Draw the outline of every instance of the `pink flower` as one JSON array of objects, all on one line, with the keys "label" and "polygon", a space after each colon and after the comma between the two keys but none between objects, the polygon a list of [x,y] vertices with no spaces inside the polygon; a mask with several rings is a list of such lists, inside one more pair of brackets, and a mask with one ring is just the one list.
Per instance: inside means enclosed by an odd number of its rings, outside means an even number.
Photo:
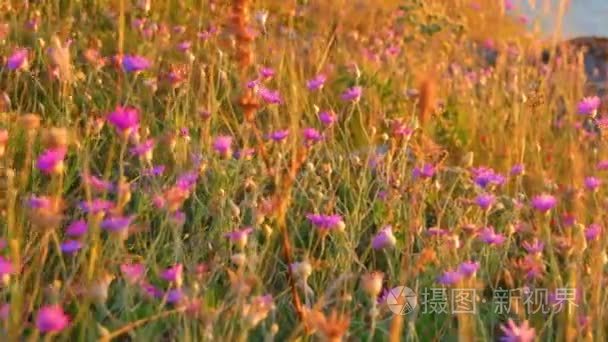
[{"label": "pink flower", "polygon": [[63,161],[67,152],[64,148],[48,149],[40,155],[37,161],[36,167],[43,173],[49,175],[49,174],[58,173],[62,172],[63,168]]},{"label": "pink flower", "polygon": [[321,74],[320,74],[315,77],[307,82],[307,88],[312,91],[322,89],[327,79],[325,75]]},{"label": "pink flower", "polygon": [[231,147],[233,139],[231,136],[219,136],[215,138],[213,145],[213,149],[217,152],[223,155],[229,155],[231,151]]},{"label": "pink flower", "polygon": [[61,307],[57,305],[50,305],[41,308],[38,312],[36,319],[36,325],[39,330],[44,333],[55,333],[59,332],[63,330],[68,326],[69,322],[69,317],[66,315]]},{"label": "pink flower", "polygon": [[28,65],[28,50],[23,48],[15,49],[13,53],[8,59],[6,65],[9,70],[27,69]]},{"label": "pink flower", "polygon": [[582,115],[589,115],[594,116],[597,112],[600,106],[601,102],[600,98],[596,96],[592,96],[594,97],[586,97],[578,103],[578,113]]},{"label": "pink flower", "polygon": [[504,334],[499,341],[504,342],[533,342],[535,339],[535,329],[529,326],[528,321],[523,321],[521,325],[518,326],[512,319],[509,319],[507,324],[500,327]]},{"label": "pink flower", "polygon": [[320,121],[326,126],[330,126],[334,124],[337,120],[337,115],[332,111],[323,111],[318,114],[319,118]]},{"label": "pink flower", "polygon": [[120,265],[120,269],[125,279],[128,283],[132,285],[137,283],[142,280],[145,272],[145,268],[144,264],[139,263],[135,264],[124,264]]},{"label": "pink flower", "polygon": [[358,86],[354,86],[354,87],[349,88],[342,93],[341,98],[342,100],[346,101],[350,101],[354,102],[359,100],[362,94],[362,87]]},{"label": "pink flower", "polygon": [[557,201],[555,197],[551,195],[547,194],[543,194],[536,196],[533,198],[531,203],[534,208],[539,211],[543,213],[545,213],[552,209],[557,205]]},{"label": "pink flower", "polygon": [[166,281],[176,283],[178,287],[181,285],[183,278],[183,265],[181,264],[177,264],[164,270],[161,274],[160,277]]},{"label": "pink flower", "polygon": [[127,55],[123,57],[122,62],[123,69],[128,72],[137,72],[145,70],[151,67],[151,62],[144,57],[135,55]]},{"label": "pink flower", "polygon": [[386,248],[393,247],[396,245],[396,239],[392,231],[392,226],[388,225],[383,228],[376,234],[372,240],[371,244],[373,249],[378,250]]},{"label": "pink flower", "polygon": [[130,107],[117,106],[116,109],[107,116],[107,120],[114,126],[119,133],[129,136],[132,131],[136,130],[139,126],[139,113],[136,108]]}]

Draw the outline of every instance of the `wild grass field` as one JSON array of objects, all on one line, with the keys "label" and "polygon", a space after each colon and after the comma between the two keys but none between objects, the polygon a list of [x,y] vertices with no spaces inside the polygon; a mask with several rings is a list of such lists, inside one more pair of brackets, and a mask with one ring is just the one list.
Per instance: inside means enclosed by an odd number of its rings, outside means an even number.
[{"label": "wild grass field", "polygon": [[[607,122],[600,71],[585,70],[585,52],[563,44],[559,34],[540,34],[514,1],[422,0],[232,0],[28,0],[0,2],[0,319],[1,341],[605,341],[607,334],[606,248],[608,153],[605,146]],[[561,9],[554,9],[558,26]]]}]

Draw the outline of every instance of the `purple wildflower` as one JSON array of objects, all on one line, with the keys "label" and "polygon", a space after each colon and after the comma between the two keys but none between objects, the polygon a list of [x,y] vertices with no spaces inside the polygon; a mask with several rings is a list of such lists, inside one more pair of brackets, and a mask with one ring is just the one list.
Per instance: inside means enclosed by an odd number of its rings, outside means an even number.
[{"label": "purple wildflower", "polygon": [[543,213],[545,213],[552,209],[557,205],[557,201],[555,197],[551,195],[547,194],[543,194],[536,196],[532,199],[531,203],[534,208],[539,211]]},{"label": "purple wildflower", "polygon": [[135,264],[121,264],[120,267],[123,276],[127,282],[132,285],[140,282],[143,278],[145,272],[145,268],[144,264],[137,263]]},{"label": "purple wildflower", "polygon": [[268,138],[274,141],[278,142],[283,140],[288,137],[289,133],[289,130],[279,130],[273,132],[268,135]]},{"label": "purple wildflower", "polygon": [[229,155],[231,151],[231,147],[233,139],[231,136],[219,136],[215,138],[213,145],[213,149],[217,152],[223,155]]},{"label": "purple wildflower", "polygon": [[36,326],[41,332],[46,333],[55,333],[59,332],[67,327],[69,323],[69,317],[66,315],[61,307],[57,305],[49,305],[41,308],[38,312],[36,318]]},{"label": "purple wildflower", "polygon": [[260,69],[260,76],[266,79],[270,79],[271,78],[275,75],[275,71],[271,68],[267,67],[264,67]]},{"label": "purple wildflower", "polygon": [[320,132],[313,128],[305,128],[303,131],[304,138],[308,144],[311,143],[317,142],[323,139],[323,135]]},{"label": "purple wildflower", "polygon": [[601,180],[595,177],[586,177],[584,181],[585,187],[590,191],[596,191],[600,186],[602,182],[601,181]]},{"label": "purple wildflower", "polygon": [[168,291],[166,295],[166,299],[167,303],[172,304],[177,304],[184,300],[185,296],[182,290],[178,288],[176,289],[172,289]]},{"label": "purple wildflower", "polygon": [[105,230],[113,232],[117,232],[122,231],[129,228],[133,220],[133,216],[112,216],[114,217],[109,217],[105,219],[101,222],[100,227]]},{"label": "purple wildflower", "polygon": [[585,230],[584,232],[585,236],[588,241],[594,241],[598,239],[602,231],[602,227],[598,224],[593,223],[595,224],[590,224]]},{"label": "purple wildflower", "polygon": [[511,168],[510,173],[511,176],[518,176],[523,174],[525,170],[523,164],[516,164]]},{"label": "purple wildflower", "polygon": [[63,170],[63,161],[66,155],[67,151],[63,148],[58,148],[54,149],[49,149],[42,153],[37,160],[37,168],[43,173],[49,175],[49,174],[58,173]]},{"label": "purple wildflower", "polygon": [[608,170],[608,160],[601,160],[603,161],[599,161],[596,166],[597,169],[600,170],[605,171],[603,170]]},{"label": "purple wildflower", "polygon": [[179,286],[182,282],[183,274],[183,265],[181,264],[177,264],[175,265],[170,267],[166,269],[162,272],[160,276],[163,280],[174,283]]},{"label": "purple wildflower", "polygon": [[253,232],[253,228],[251,227],[245,227],[225,234],[224,236],[229,239],[233,243],[238,246],[242,248],[247,244],[248,236]]},{"label": "purple wildflower", "polygon": [[495,232],[492,228],[488,227],[482,230],[479,237],[481,241],[491,245],[499,245],[503,243],[505,241],[506,237],[503,235]]},{"label": "purple wildflower", "polygon": [[0,278],[4,278],[11,275],[15,273],[15,269],[11,261],[8,260],[2,256],[0,256]]},{"label": "purple wildflower", "polygon": [[440,276],[439,276],[437,280],[439,284],[446,285],[453,285],[457,283],[461,280],[463,276],[460,272],[454,271],[446,271]]},{"label": "purple wildflower", "polygon": [[104,199],[96,198],[89,202],[81,202],[79,206],[81,210],[82,210],[86,213],[91,213],[95,214],[96,213],[105,212],[113,208],[114,204],[110,201]]},{"label": "purple wildflower", "polygon": [[480,266],[480,262],[470,261],[466,261],[462,263],[461,263],[458,268],[458,272],[462,275],[466,277],[472,277],[478,270]]},{"label": "purple wildflower", "polygon": [[135,55],[127,55],[123,57],[122,64],[124,70],[128,72],[137,72],[145,70],[151,67],[151,62],[144,57]]},{"label": "purple wildflower", "polygon": [[501,325],[500,327],[504,334],[499,341],[504,342],[533,342],[536,336],[534,328],[530,327],[528,321],[524,321],[519,327],[512,319],[509,319],[507,325]]},{"label": "purple wildflower", "polygon": [[396,244],[396,239],[392,231],[392,226],[388,225],[380,230],[373,238],[371,244],[373,249],[378,250],[395,246]]},{"label": "purple wildflower", "polygon": [[23,48],[18,48],[20,49],[16,49],[8,59],[6,65],[9,70],[26,69],[28,65],[28,50]]},{"label": "purple wildflower", "polygon": [[338,227],[344,222],[341,216],[337,214],[330,215],[312,214],[307,214],[306,217],[311,223],[319,229],[324,230],[330,230]]},{"label": "purple wildflower", "polygon": [[490,185],[494,185],[498,186],[503,184],[505,180],[504,176],[501,175],[495,172],[493,169],[485,167],[480,167],[472,170],[473,177],[473,181],[480,187],[485,188]]},{"label": "purple wildflower", "polygon": [[592,96],[594,97],[586,97],[578,103],[578,113],[582,115],[589,115],[594,116],[597,112],[600,106],[601,102],[600,98],[596,96]]},{"label": "purple wildflower", "polygon": [[127,136],[133,131],[139,127],[139,113],[136,108],[130,107],[117,106],[116,109],[107,116],[107,120],[115,127],[118,132]]},{"label": "purple wildflower", "polygon": [[337,120],[337,115],[332,111],[321,111],[318,115],[320,121],[326,126],[330,126],[334,124]]},{"label": "purple wildflower", "polygon": [[307,82],[307,88],[312,91],[322,89],[326,81],[327,77],[323,74],[319,74],[312,79]]},{"label": "purple wildflower", "polygon": [[444,229],[437,227],[431,227],[426,230],[426,234],[429,236],[434,236],[438,237],[447,235],[448,233],[448,231]]},{"label": "purple wildflower", "polygon": [[354,102],[359,100],[362,94],[362,87],[358,86],[354,86],[354,87],[349,88],[342,93],[341,98],[344,101],[350,101]]},{"label": "purple wildflower", "polygon": [[91,186],[92,189],[99,192],[112,191],[114,187],[112,183],[112,182],[104,180],[100,178],[93,175],[89,175],[83,174],[82,176],[83,180],[87,185]]},{"label": "purple wildflower", "polygon": [[154,147],[155,143],[154,139],[149,139],[131,148],[130,151],[133,155],[139,156],[150,155],[151,158],[151,152]]},{"label": "purple wildflower", "polygon": [[535,238],[532,242],[524,241],[522,244],[523,247],[528,253],[533,254],[538,254],[542,253],[544,246],[544,244],[536,239]]},{"label": "purple wildflower", "polygon": [[60,244],[61,251],[67,254],[72,254],[76,252],[82,248],[83,246],[82,242],[81,242],[77,240],[67,240]]},{"label": "purple wildflower", "polygon": [[434,166],[431,164],[425,164],[421,167],[415,167],[413,170],[413,177],[416,179],[420,178],[423,179],[427,179],[431,178],[435,174],[436,170]]},{"label": "purple wildflower", "polygon": [[280,94],[278,91],[273,91],[269,89],[262,87],[260,87],[257,92],[262,99],[268,104],[280,104],[282,101]]},{"label": "purple wildflower", "polygon": [[484,210],[488,210],[495,202],[496,199],[494,195],[486,193],[485,194],[481,194],[477,196],[475,201],[478,206]]}]

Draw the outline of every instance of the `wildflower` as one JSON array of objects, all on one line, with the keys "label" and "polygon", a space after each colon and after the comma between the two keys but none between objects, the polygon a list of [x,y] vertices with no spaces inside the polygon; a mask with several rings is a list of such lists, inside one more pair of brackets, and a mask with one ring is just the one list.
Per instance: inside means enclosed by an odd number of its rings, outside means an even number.
[{"label": "wildflower", "polygon": [[458,268],[458,272],[462,275],[466,277],[471,277],[475,275],[480,266],[479,262],[470,261],[466,261],[462,263],[461,263]]},{"label": "wildflower", "polygon": [[372,240],[371,244],[373,249],[378,250],[386,248],[394,247],[396,244],[396,239],[392,231],[392,226],[388,225],[383,228],[376,234]]},{"label": "wildflower", "polygon": [[505,240],[506,238],[505,236],[495,232],[492,228],[488,227],[483,229],[480,234],[480,240],[488,244],[493,245],[498,245],[502,244]]},{"label": "wildflower", "polygon": [[438,227],[431,227],[427,229],[426,234],[430,236],[444,236],[448,234],[448,231],[445,230]]},{"label": "wildflower", "polygon": [[307,143],[312,143],[317,142],[323,139],[323,135],[320,132],[313,128],[305,128],[303,131],[304,138]]},{"label": "wildflower", "polygon": [[536,239],[535,238],[532,242],[524,241],[522,244],[523,247],[528,253],[533,254],[538,254],[542,253],[544,246],[544,244]]},{"label": "wildflower", "polygon": [[79,206],[81,210],[82,210],[86,213],[92,213],[94,214],[108,211],[114,207],[114,204],[110,201],[98,198],[96,198],[89,202],[81,202]]},{"label": "wildflower", "polygon": [[263,320],[267,317],[269,312],[274,308],[273,299],[272,295],[265,295],[261,296],[258,296],[253,299],[250,304],[243,304],[243,316],[250,327],[255,327]]},{"label": "wildflower", "polygon": [[62,172],[64,167],[63,165],[63,161],[66,155],[67,150],[63,149],[51,149],[47,150],[40,155],[37,161],[36,167],[43,173],[48,175],[53,174],[58,174]]},{"label": "wildflower", "polygon": [[361,280],[361,285],[363,289],[371,298],[375,300],[375,298],[379,295],[382,290],[383,280],[384,274],[381,272],[373,272],[362,275]]},{"label": "wildflower", "polygon": [[143,156],[144,160],[151,161],[152,159],[152,151],[156,142],[152,139],[149,139],[144,142],[137,145],[131,148],[130,151],[133,155],[139,156]]},{"label": "wildflower", "polygon": [[320,121],[326,126],[330,126],[334,124],[337,120],[337,115],[332,111],[320,111],[318,115]]},{"label": "wildflower", "polygon": [[112,182],[104,180],[96,176],[83,174],[82,176],[83,180],[86,184],[92,188],[92,190],[99,192],[107,192],[112,191],[114,187],[112,183]]},{"label": "wildflower", "polygon": [[124,278],[128,284],[133,285],[142,281],[145,273],[145,268],[144,264],[137,263],[135,264],[121,264],[120,267],[121,272]]},{"label": "wildflower", "polygon": [[556,206],[557,202],[556,198],[554,196],[547,194],[543,194],[536,196],[533,198],[531,203],[534,208],[539,211],[543,213],[545,213],[552,209]]},{"label": "wildflower", "polygon": [[528,321],[524,321],[519,327],[512,319],[509,319],[507,324],[500,327],[504,334],[499,341],[504,342],[533,342],[535,339],[535,329],[529,326]]},{"label": "wildflower", "polygon": [[603,170],[608,170],[608,160],[601,160],[603,161],[599,161],[596,166],[597,169],[600,170],[605,171]]},{"label": "wildflower", "polygon": [[269,134],[268,138],[274,141],[278,141],[277,142],[284,140],[289,134],[289,130],[277,130],[279,131],[275,131],[270,134]]},{"label": "wildflower", "polygon": [[233,138],[230,136],[219,136],[215,138],[213,145],[214,150],[220,154],[224,156],[230,155],[231,154],[231,150],[232,142]]},{"label": "wildflower", "polygon": [[586,177],[584,181],[585,187],[590,191],[596,191],[600,186],[602,182],[601,181],[601,180],[595,177]]},{"label": "wildflower", "polygon": [[81,242],[77,240],[67,240],[60,244],[61,251],[67,254],[72,254],[76,252],[82,248],[83,246],[82,242]]},{"label": "wildflower", "polygon": [[135,55],[127,55],[123,57],[122,62],[123,69],[127,72],[139,72],[151,68],[151,62],[144,57]]},{"label": "wildflower", "polygon": [[491,185],[502,185],[506,179],[501,175],[495,172],[493,169],[485,167],[480,167],[472,170],[474,183],[483,188],[485,188]]},{"label": "wildflower", "polygon": [[187,40],[180,42],[177,46],[177,48],[179,51],[184,53],[189,51],[190,50],[192,46],[192,42]]},{"label": "wildflower", "polygon": [[326,81],[327,77],[323,74],[319,74],[312,79],[308,81],[307,82],[307,88],[312,91],[322,89]]},{"label": "wildflower", "polygon": [[41,308],[38,312],[36,318],[36,327],[43,333],[55,333],[59,332],[63,330],[68,326],[69,322],[69,317],[66,315],[61,307],[57,305],[50,305]]},{"label": "wildflower", "polygon": [[511,168],[510,173],[511,176],[518,176],[523,174],[525,170],[524,169],[524,165],[522,164],[516,164]]},{"label": "wildflower", "polygon": [[118,132],[126,137],[130,136],[131,133],[139,128],[139,113],[136,108],[130,107],[117,106],[116,109],[107,116],[107,120],[115,127]]},{"label": "wildflower", "polygon": [[275,74],[275,72],[272,68],[266,67],[264,67],[260,69],[260,76],[264,78],[264,79],[268,79],[272,78]]},{"label": "wildflower", "polygon": [[123,216],[114,216],[105,219],[101,222],[100,227],[105,230],[112,232],[119,232],[129,228],[133,220],[132,216],[127,217]]},{"label": "wildflower", "polygon": [[233,157],[236,159],[244,159],[249,160],[255,153],[255,149],[253,148],[243,148],[245,149],[238,150],[233,153]]},{"label": "wildflower", "polygon": [[1,256],[0,257],[0,280],[1,278],[3,284],[8,284],[11,275],[15,274],[15,269],[12,262],[8,260]]},{"label": "wildflower", "polygon": [[590,241],[594,241],[598,239],[602,231],[602,227],[598,224],[593,223],[595,224],[591,224],[585,229],[584,234],[587,240]]},{"label": "wildflower", "polygon": [[244,227],[244,228],[230,232],[225,234],[225,238],[226,237],[232,241],[238,248],[242,249],[246,246],[248,238],[249,235],[253,232],[253,228],[251,227]]},{"label": "wildflower", "polygon": [[262,87],[260,87],[257,92],[260,97],[268,104],[280,104],[282,101],[280,94],[278,91],[273,91],[269,89]]},{"label": "wildflower", "polygon": [[578,103],[578,113],[582,115],[586,115],[595,116],[600,106],[601,102],[600,98],[596,96],[592,96],[594,97],[586,97]]},{"label": "wildflower", "polygon": [[421,178],[422,179],[427,179],[431,178],[435,174],[436,170],[434,166],[430,164],[425,164],[424,166],[420,167],[415,167],[413,170],[412,174],[415,179]]},{"label": "wildflower", "polygon": [[185,296],[185,295],[182,289],[178,288],[174,289],[172,289],[168,291],[166,295],[166,299],[167,303],[172,304],[178,304],[184,300]]},{"label": "wildflower", "polygon": [[9,70],[27,69],[29,67],[28,56],[29,54],[27,49],[23,48],[19,48],[14,50],[12,54],[8,59],[6,65]]},{"label": "wildflower", "polygon": [[446,271],[440,276],[439,276],[437,280],[439,284],[446,285],[452,285],[457,284],[461,280],[463,276],[460,272],[454,271]]},{"label": "wildflower", "polygon": [[170,267],[166,269],[161,273],[160,277],[164,280],[170,282],[175,283],[177,287],[181,287],[181,285],[183,281],[183,265],[181,264],[177,264],[175,265]]},{"label": "wildflower", "polygon": [[487,194],[482,194],[478,195],[475,201],[478,206],[484,210],[487,210],[494,204],[496,199],[494,195],[485,193]]},{"label": "wildflower", "polygon": [[325,231],[341,227],[344,224],[341,216],[336,214],[332,215],[309,214],[305,217],[315,226],[319,229]]},{"label": "wildflower", "polygon": [[359,100],[362,94],[362,87],[358,86],[354,86],[354,87],[349,88],[342,93],[341,98],[344,101],[348,101],[355,102]]},{"label": "wildflower", "polygon": [[398,120],[397,120],[392,123],[391,128],[391,133],[393,137],[406,137],[410,136],[413,132],[413,130],[406,124]]},{"label": "wildflower", "polygon": [[150,298],[161,298],[163,295],[162,291],[153,285],[148,283],[142,283],[141,287],[145,295],[146,295]]}]

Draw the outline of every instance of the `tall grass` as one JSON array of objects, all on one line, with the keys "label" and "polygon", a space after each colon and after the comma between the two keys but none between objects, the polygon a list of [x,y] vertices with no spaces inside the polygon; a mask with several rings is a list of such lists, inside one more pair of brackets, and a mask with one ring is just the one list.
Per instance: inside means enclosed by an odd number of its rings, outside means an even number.
[{"label": "tall grass", "polygon": [[[606,197],[605,113],[587,91],[582,52],[555,49],[562,39],[557,32],[548,43],[505,1],[161,1],[80,1],[4,2],[0,23],[0,55],[4,58],[0,75],[1,254],[0,325],[7,340],[177,340],[365,340],[372,341],[493,340],[510,336],[512,341],[605,339]],[[451,301],[456,289],[474,290],[474,313],[428,310],[429,288]],[[547,312],[530,309],[526,295],[509,297],[509,311],[497,312],[497,293],[501,290],[545,290]],[[391,288],[405,285],[418,294],[418,306],[408,315],[395,315],[387,304]],[[541,60],[543,48],[553,52],[547,64]],[[557,15],[563,17],[567,1],[561,1]]]}]

